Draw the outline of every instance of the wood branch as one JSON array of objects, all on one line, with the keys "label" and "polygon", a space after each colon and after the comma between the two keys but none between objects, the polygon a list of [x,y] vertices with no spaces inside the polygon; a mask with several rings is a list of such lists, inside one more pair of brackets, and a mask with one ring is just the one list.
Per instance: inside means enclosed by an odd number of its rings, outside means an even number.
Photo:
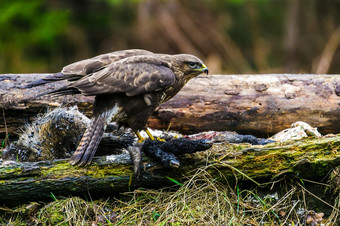
[{"label": "wood branch", "polygon": [[50,198],[51,193],[56,196],[83,195],[89,195],[93,197],[103,196],[125,191],[138,187],[160,188],[173,183],[166,177],[170,177],[180,181],[184,180],[184,176],[191,176],[198,168],[210,166],[209,171],[214,177],[223,177],[231,182],[237,178],[237,180],[251,180],[259,182],[277,179],[281,176],[288,175],[297,176],[302,179],[312,179],[316,181],[322,180],[332,168],[340,164],[340,135],[320,139],[316,138],[284,143],[274,143],[264,146],[245,144],[216,144],[209,150],[192,154],[186,154],[180,158],[181,164],[179,168],[171,169],[166,169],[146,157],[143,157],[144,170],[138,178],[132,178],[133,168],[128,154],[124,154],[112,156],[95,157],[94,163],[87,167],[73,167],[65,160],[49,161],[30,163],[10,163],[0,165],[0,200],[1,204],[15,204],[35,200],[41,200]]},{"label": "wood branch", "polygon": [[296,121],[304,121],[313,126],[318,128],[322,134],[335,133],[340,133],[340,113],[339,109],[340,97],[340,75],[321,75],[303,74],[299,75],[289,74],[270,74],[268,75],[222,75],[202,76],[189,82],[174,98],[161,105],[154,117],[149,120],[150,128],[166,129],[171,122],[171,129],[189,133],[212,130],[219,131],[235,131],[241,134],[249,134],[266,137],[283,130]]},{"label": "wood branch", "polygon": [[[185,133],[193,133],[210,130],[221,131],[231,130],[242,134],[251,134],[266,137],[287,128],[296,121],[304,121],[319,129],[322,134],[333,133],[340,133],[340,113],[339,109],[340,97],[340,75],[286,74],[260,74],[258,75],[218,75],[200,76],[192,80],[173,98],[160,106],[149,120],[149,127],[157,129],[165,129],[169,128]],[[44,74],[34,75],[30,74],[20,75],[0,75],[0,107],[3,111],[5,117],[0,121],[0,133],[4,137],[6,121],[7,131],[11,134],[18,134],[20,126],[29,121],[40,112],[44,112],[46,107],[53,107],[63,104],[77,104],[80,110],[90,116],[93,98],[80,95],[52,98],[47,96],[24,103],[19,103],[24,99],[31,98],[40,93],[62,86],[64,84],[54,84],[28,89],[20,88],[25,82],[44,77]]]},{"label": "wood branch", "polygon": [[86,97],[81,95],[75,96],[68,96],[58,97],[44,96],[37,99],[34,99],[38,94],[56,89],[65,85],[65,82],[61,82],[48,84],[42,87],[37,87],[28,89],[22,88],[25,83],[45,77],[50,74],[4,74],[0,76],[0,107],[1,111],[0,124],[0,136],[5,138],[4,134],[8,133],[12,135],[17,135],[21,133],[21,128],[27,123],[32,122],[34,118],[40,113],[45,113],[47,108],[54,108],[61,105],[77,105],[80,110],[88,116],[90,116],[92,112],[93,97]]}]

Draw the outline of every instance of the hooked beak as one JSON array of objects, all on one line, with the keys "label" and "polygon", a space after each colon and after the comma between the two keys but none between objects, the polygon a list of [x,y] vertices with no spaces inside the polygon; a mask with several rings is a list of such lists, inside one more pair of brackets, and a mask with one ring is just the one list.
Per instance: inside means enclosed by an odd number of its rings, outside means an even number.
[{"label": "hooked beak", "polygon": [[202,71],[204,73],[208,74],[209,72],[209,71],[206,65],[204,64],[202,64],[201,72]]}]

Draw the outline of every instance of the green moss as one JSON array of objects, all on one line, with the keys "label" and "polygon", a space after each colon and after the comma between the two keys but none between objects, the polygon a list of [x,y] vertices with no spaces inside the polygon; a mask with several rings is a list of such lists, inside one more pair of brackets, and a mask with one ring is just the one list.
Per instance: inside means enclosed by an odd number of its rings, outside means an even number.
[{"label": "green moss", "polygon": [[17,168],[10,168],[0,169],[0,178],[2,174],[3,175],[7,175],[5,174],[10,175],[8,174],[13,175],[18,175],[22,173],[22,168],[15,167]]},{"label": "green moss", "polygon": [[129,165],[110,165],[100,166],[95,164],[85,167],[77,167],[73,166],[66,161],[61,161],[51,167],[41,170],[41,174],[49,178],[60,178],[69,177],[76,176],[74,177],[89,176],[95,178],[102,178],[114,176],[127,176],[133,173],[132,165],[128,164]]},{"label": "green moss", "polygon": [[54,212],[51,215],[49,220],[51,224],[55,224],[63,222],[65,220],[65,216],[60,212],[56,212],[58,211]]},{"label": "green moss", "polygon": [[[208,156],[213,162],[217,162],[223,166],[218,166],[219,173],[223,173],[225,177],[232,177],[236,176],[243,179],[245,173],[249,178],[272,178],[287,172],[293,172],[297,175],[303,171],[307,178],[313,178],[313,176],[325,176],[329,170],[337,164],[339,164],[340,158],[338,150],[340,147],[340,136],[319,139],[321,138],[312,138],[296,141],[291,141],[283,143],[274,143],[264,146],[260,145],[236,144],[222,144],[214,145],[211,150],[212,155]],[[313,165],[313,168],[308,167],[308,165]]]}]

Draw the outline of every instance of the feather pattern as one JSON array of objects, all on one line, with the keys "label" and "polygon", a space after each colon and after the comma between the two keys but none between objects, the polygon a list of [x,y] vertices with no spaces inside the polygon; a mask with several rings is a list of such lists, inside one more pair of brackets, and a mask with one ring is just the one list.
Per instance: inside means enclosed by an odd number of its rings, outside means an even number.
[{"label": "feather pattern", "polygon": [[107,125],[112,119],[120,125],[128,126],[136,132],[146,128],[146,123],[149,117],[159,104],[168,100],[178,93],[185,84],[192,78],[204,72],[208,74],[208,69],[199,58],[192,55],[186,54],[169,55],[165,54],[157,54],[144,50],[138,50],[128,50],[118,51],[101,55],[65,66],[60,73],[53,74],[43,79],[31,82],[25,87],[34,87],[62,80],[69,80],[67,85],[58,89],[40,94],[39,96],[48,94],[57,95],[79,94],[95,96],[93,111],[91,122],[84,134],[78,147],[70,160],[71,164],[85,165],[90,163],[97,149]]},{"label": "feather pattern", "polygon": [[70,159],[70,163],[74,165],[76,164],[81,165],[85,165],[90,164],[95,154],[99,144],[101,140],[108,123],[112,120],[112,118],[116,116],[119,110],[120,109],[116,106],[109,110],[110,111],[105,111],[99,115],[92,118],[89,126],[85,132],[76,150]]},{"label": "feather pattern", "polygon": [[[161,89],[166,88],[172,85],[176,82],[176,77],[173,71],[169,68],[161,65],[161,61],[157,64],[149,63],[152,59],[157,60],[154,56],[142,56],[134,58],[133,62],[131,59],[121,60],[113,63],[104,69],[93,74],[82,78],[70,84],[69,87],[75,88],[81,91],[82,94],[87,95],[114,94],[112,93],[126,93],[127,96],[134,96],[149,92],[157,91]],[[145,58],[145,62],[141,61]]]},{"label": "feather pattern", "polygon": [[125,50],[117,51],[110,53],[102,54],[95,57],[76,62],[72,64],[65,66],[61,72],[62,73],[66,75],[73,74],[75,74],[85,76],[92,73],[99,71],[104,68],[108,65],[121,59],[123,59],[132,56],[153,54],[152,52],[144,50],[136,49],[133,49],[129,50]]}]

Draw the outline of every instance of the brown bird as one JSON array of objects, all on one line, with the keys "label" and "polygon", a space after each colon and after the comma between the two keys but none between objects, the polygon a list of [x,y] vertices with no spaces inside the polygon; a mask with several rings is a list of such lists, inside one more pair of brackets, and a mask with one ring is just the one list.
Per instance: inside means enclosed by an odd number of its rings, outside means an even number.
[{"label": "brown bird", "polygon": [[95,100],[93,108],[93,113],[89,127],[86,130],[75,152],[71,158],[69,163],[80,165],[90,164],[100,142],[107,125],[111,121],[116,121],[119,126],[128,126],[135,132],[141,142],[145,139],[138,132],[145,129],[150,138],[155,139],[146,128],[146,124],[149,117],[160,104],[168,100],[178,93],[187,82],[191,79],[202,73],[208,74],[208,69],[199,58],[188,54],[169,55],[165,54],[157,54],[144,50],[136,50],[123,50],[101,55],[65,66],[61,72],[39,80],[30,82],[25,86],[28,88],[62,80],[69,80],[68,85],[59,89],[38,95],[52,94],[57,95],[80,94],[88,96],[95,96]]}]

